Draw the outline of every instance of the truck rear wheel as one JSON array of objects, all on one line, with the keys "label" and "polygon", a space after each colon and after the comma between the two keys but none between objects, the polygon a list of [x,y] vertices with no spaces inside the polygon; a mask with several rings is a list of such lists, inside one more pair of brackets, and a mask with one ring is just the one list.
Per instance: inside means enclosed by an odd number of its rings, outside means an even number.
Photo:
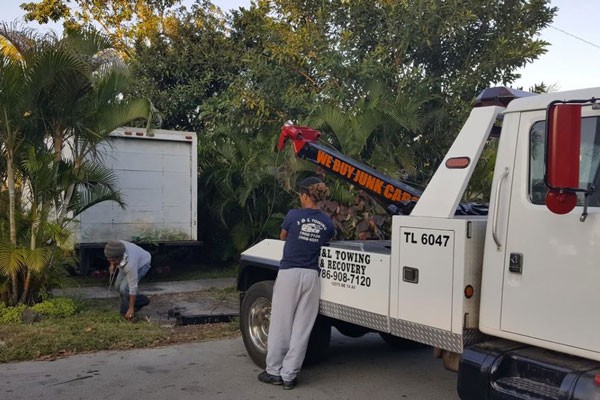
[{"label": "truck rear wheel", "polygon": [[[240,320],[240,327],[244,344],[247,351],[250,357],[256,365],[264,369],[266,365],[267,346],[271,312],[271,306],[274,281],[261,281],[251,286],[246,293],[241,305]],[[324,358],[330,341],[331,333],[331,324],[328,318],[318,315],[311,333],[305,358],[305,363],[309,364],[313,364],[318,362]]]},{"label": "truck rear wheel", "polygon": [[331,337],[331,323],[329,319],[321,315],[318,315],[312,329],[308,345],[304,363],[309,365],[318,363],[326,357]]},{"label": "truck rear wheel", "polygon": [[250,357],[256,365],[264,369],[266,365],[267,342],[271,311],[271,305],[274,281],[261,281],[251,286],[246,293],[241,304],[240,323],[240,327],[243,340],[246,349]]}]

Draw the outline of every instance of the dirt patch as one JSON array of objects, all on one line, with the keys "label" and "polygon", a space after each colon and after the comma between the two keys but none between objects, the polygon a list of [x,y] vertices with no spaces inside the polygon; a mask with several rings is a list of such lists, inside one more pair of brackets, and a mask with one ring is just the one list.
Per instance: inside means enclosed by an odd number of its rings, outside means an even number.
[{"label": "dirt patch", "polygon": [[175,324],[177,315],[193,316],[198,315],[220,315],[224,314],[237,316],[239,312],[239,296],[236,291],[229,289],[213,289],[207,290],[166,294],[156,294],[146,293],[150,299],[150,304],[138,313],[138,317],[143,318],[148,318],[153,321],[165,324],[170,323]]},{"label": "dirt patch", "polygon": [[[166,338],[156,345],[184,343],[228,338],[240,336],[239,323],[236,317],[239,311],[239,293],[232,290],[220,290],[214,289],[200,291],[165,294],[148,295],[151,301],[150,305],[141,310],[138,314],[138,318],[145,319],[158,323],[168,331]],[[235,316],[231,322],[223,323],[214,323],[190,325],[178,325],[178,314],[186,316],[205,315],[218,315],[225,314]]]},{"label": "dirt patch", "polygon": [[168,335],[161,343],[157,343],[157,345],[174,344],[179,344],[193,342],[200,342],[212,340],[216,340],[239,337],[240,336],[239,325],[236,321],[227,323],[190,325],[184,325],[186,326],[176,325],[172,326]]}]

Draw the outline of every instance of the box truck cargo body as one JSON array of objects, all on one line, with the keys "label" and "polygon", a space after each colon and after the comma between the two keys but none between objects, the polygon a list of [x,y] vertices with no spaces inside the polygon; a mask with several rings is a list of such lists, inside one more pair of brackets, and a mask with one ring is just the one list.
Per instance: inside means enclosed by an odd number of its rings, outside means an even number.
[{"label": "box truck cargo body", "polygon": [[90,254],[85,250],[101,248],[107,240],[118,239],[136,242],[142,240],[163,244],[197,245],[197,140],[196,133],[154,129],[149,131],[145,129],[124,127],[111,132],[108,140],[100,145],[97,150],[98,160],[110,169],[117,178],[117,188],[125,205],[123,209],[117,202],[107,201],[94,205],[80,214],[75,231],[76,246],[80,252],[80,271],[86,273]]}]

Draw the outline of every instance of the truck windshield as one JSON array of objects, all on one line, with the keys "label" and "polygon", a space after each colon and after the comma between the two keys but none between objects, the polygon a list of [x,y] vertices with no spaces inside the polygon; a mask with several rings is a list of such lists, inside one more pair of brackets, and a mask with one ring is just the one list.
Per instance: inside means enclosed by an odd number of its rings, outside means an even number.
[{"label": "truck windshield", "polygon": [[[600,186],[598,170],[600,162],[600,117],[587,117],[582,119],[581,133],[580,168],[580,188],[588,188],[590,184],[594,184],[598,188],[596,192],[591,195],[589,205],[592,206],[600,206]],[[533,125],[530,132],[529,163],[529,198],[532,203],[541,205],[545,204],[546,188],[544,182],[545,127],[545,121],[539,121]],[[578,193],[578,205],[583,205],[583,193]]]}]

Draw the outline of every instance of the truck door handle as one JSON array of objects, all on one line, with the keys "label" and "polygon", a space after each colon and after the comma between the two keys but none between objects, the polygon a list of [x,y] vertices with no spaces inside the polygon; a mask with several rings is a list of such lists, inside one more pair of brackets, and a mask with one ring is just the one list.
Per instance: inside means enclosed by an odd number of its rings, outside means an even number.
[{"label": "truck door handle", "polygon": [[503,172],[497,184],[494,204],[495,206],[494,212],[492,216],[492,233],[493,239],[497,246],[497,249],[500,250],[502,246],[499,239],[497,232],[497,227],[499,208],[499,203],[501,187],[504,180],[508,175],[510,170],[506,167]]}]

